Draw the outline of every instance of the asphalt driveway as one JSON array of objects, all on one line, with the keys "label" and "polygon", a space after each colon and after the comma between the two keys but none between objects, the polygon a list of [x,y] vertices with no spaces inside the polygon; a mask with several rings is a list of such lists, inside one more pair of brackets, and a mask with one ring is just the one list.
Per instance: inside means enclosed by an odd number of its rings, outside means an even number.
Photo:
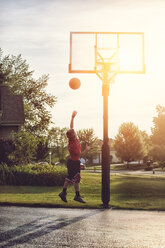
[{"label": "asphalt driveway", "polygon": [[69,247],[73,248],[82,247],[104,248],[108,247],[119,248],[165,248],[165,212],[149,211],[112,210],[67,209],[47,208],[10,207],[4,206],[0,206],[0,247],[7,248],[7,247],[28,248],[39,247],[48,248],[55,247],[59,248],[64,247]]}]

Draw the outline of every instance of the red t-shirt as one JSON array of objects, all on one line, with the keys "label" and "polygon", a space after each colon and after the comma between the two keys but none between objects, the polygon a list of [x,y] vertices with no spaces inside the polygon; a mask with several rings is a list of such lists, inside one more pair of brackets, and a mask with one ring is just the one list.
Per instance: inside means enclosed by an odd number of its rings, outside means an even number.
[{"label": "red t-shirt", "polygon": [[70,155],[70,159],[76,161],[76,160],[80,160],[81,146],[78,139],[74,139],[74,140],[69,141],[68,148]]}]

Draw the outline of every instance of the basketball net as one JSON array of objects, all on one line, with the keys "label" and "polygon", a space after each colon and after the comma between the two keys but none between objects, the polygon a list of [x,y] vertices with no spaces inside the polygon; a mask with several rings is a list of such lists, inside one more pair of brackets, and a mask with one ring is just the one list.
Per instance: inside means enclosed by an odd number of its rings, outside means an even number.
[{"label": "basketball net", "polygon": [[[95,71],[97,76],[106,84],[113,83],[114,81],[115,76],[119,73],[119,48],[97,48],[95,45]],[[102,52],[103,51],[105,51],[106,49],[106,53],[109,54],[109,57],[103,57]]]}]

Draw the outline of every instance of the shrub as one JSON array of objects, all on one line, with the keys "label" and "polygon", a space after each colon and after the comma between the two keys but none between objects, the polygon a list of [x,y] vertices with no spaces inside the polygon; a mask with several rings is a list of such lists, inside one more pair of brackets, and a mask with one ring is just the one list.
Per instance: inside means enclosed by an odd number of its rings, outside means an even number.
[{"label": "shrub", "polygon": [[9,167],[5,164],[4,163],[0,165],[0,185],[10,184],[14,184],[15,182],[15,178],[12,172],[12,171],[11,167]]},{"label": "shrub", "polygon": [[35,164],[35,165],[30,164],[25,166],[19,166],[7,167],[7,166],[3,164],[1,165],[0,166],[0,184],[3,185],[7,184],[10,185],[17,185],[38,186],[62,186],[64,182],[64,180],[66,176],[67,170],[66,172],[66,167],[62,166],[58,166],[42,165]]},{"label": "shrub", "polygon": [[165,166],[165,162],[159,162],[159,165],[162,169],[163,170]]},{"label": "shrub", "polygon": [[147,167],[143,170],[148,171],[152,171],[154,169],[151,167]]},{"label": "shrub", "polygon": [[14,151],[15,147],[12,140],[10,139],[0,139],[0,163],[5,163],[9,165],[11,164],[11,162],[9,158],[9,155]]}]

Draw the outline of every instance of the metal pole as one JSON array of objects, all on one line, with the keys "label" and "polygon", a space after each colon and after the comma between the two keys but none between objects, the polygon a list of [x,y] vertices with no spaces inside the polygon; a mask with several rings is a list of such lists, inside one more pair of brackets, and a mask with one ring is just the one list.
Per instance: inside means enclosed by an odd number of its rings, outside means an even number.
[{"label": "metal pole", "polygon": [[102,88],[103,102],[103,136],[102,155],[102,199],[103,205],[106,209],[107,208],[109,207],[110,195],[110,151],[109,147],[108,128],[108,104],[109,88],[109,84],[108,80],[107,73],[104,73],[104,79]]}]

